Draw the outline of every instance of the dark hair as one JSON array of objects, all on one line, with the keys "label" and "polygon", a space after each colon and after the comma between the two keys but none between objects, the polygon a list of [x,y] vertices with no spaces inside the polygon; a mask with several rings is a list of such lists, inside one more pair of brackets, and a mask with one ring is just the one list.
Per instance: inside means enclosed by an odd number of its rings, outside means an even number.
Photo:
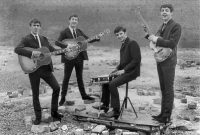
[{"label": "dark hair", "polygon": [[171,5],[173,4],[163,4],[162,6],[161,4],[160,10],[160,12],[162,8],[169,8],[172,13],[174,10],[173,6]]},{"label": "dark hair", "polygon": [[73,17],[75,17],[79,19],[77,14],[74,14],[70,16],[69,19],[69,20]]},{"label": "dark hair", "polygon": [[33,23],[34,24],[39,23],[41,27],[41,22],[37,19],[35,18],[33,19],[29,22],[30,27]]},{"label": "dark hair", "polygon": [[115,34],[121,31],[126,32],[126,28],[122,26],[117,26],[114,30],[114,34]]}]

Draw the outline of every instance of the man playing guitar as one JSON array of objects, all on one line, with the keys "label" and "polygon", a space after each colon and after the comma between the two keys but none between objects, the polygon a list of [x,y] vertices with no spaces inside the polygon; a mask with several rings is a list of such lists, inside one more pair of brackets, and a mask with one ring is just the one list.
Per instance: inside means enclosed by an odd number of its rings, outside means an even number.
[{"label": "man playing guitar", "polygon": [[[64,63],[64,77],[62,85],[61,98],[59,105],[63,105],[64,104],[66,99],[65,98],[67,93],[69,81],[73,69],[75,66],[77,80],[79,89],[81,95],[83,100],[93,100],[95,99],[91,97],[86,94],[83,81],[83,70],[84,60],[88,60],[88,56],[86,50],[81,52],[80,52],[76,58],[71,60],[67,59],[68,58],[64,55],[62,55],[61,62]],[[58,41],[62,42],[63,41],[67,39],[75,39],[80,36],[82,36],[86,39],[88,39],[88,37],[79,29],[77,27],[79,20],[78,16],[76,14],[69,16],[69,25],[65,30],[61,31]],[[61,44],[57,42],[56,45],[62,48],[66,48],[67,46],[63,44]],[[95,42],[100,40],[99,37],[96,37],[95,39],[89,42],[90,43]]]},{"label": "man playing guitar", "polygon": [[160,122],[165,123],[170,121],[170,118],[172,113],[174,97],[174,92],[173,88],[175,73],[175,69],[177,61],[177,47],[179,40],[181,36],[181,26],[172,19],[173,11],[173,6],[170,4],[165,4],[160,6],[160,12],[163,22],[163,23],[160,27],[156,35],[154,35],[150,33],[146,35],[146,38],[150,41],[150,45],[156,47],[170,48],[172,51],[171,55],[165,60],[161,62],[157,62],[157,68],[159,79],[162,96],[161,111],[161,113],[157,116],[152,116],[154,119]]},{"label": "man playing guitar", "polygon": [[[42,115],[42,112],[39,99],[39,90],[40,80],[41,78],[53,89],[51,105],[51,116],[52,116],[54,120],[60,120],[64,116],[57,112],[58,110],[58,101],[60,89],[60,87],[56,79],[52,73],[53,69],[52,61],[51,60],[50,64],[44,65],[40,67],[34,71],[28,74],[29,76],[30,81],[32,90],[33,102],[34,109],[36,118],[33,123],[36,125],[40,124]],[[43,36],[39,35],[39,34],[41,27],[41,22],[37,19],[32,19],[29,24],[30,26],[31,33],[24,37],[14,51],[19,55],[34,59],[40,57],[42,53],[36,49],[40,48],[45,47],[47,48],[52,52],[56,50],[55,48],[51,46],[47,38]],[[33,51],[26,49],[27,48],[31,48],[34,50]]]}]

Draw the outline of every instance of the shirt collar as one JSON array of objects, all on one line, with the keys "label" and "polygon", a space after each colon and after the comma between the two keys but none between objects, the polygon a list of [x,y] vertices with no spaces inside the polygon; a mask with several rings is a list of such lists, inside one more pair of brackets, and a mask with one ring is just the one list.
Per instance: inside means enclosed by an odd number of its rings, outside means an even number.
[{"label": "shirt collar", "polygon": [[[73,31],[73,29],[70,25],[69,28],[72,33]],[[74,30],[76,29],[75,27]]]},{"label": "shirt collar", "polygon": [[37,33],[36,35],[31,32],[31,33],[35,38],[35,36],[39,36]]}]

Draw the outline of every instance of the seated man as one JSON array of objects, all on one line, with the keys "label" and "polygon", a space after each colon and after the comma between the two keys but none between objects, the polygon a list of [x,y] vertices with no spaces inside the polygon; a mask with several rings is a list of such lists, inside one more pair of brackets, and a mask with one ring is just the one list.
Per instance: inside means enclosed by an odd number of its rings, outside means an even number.
[{"label": "seated man", "polygon": [[104,113],[101,115],[104,117],[112,118],[113,117],[117,120],[120,114],[120,104],[119,95],[117,87],[122,85],[138,77],[140,74],[141,55],[140,48],[137,42],[133,40],[131,40],[128,36],[127,38],[126,28],[125,28],[121,26],[117,26],[114,31],[114,33],[118,39],[122,42],[122,45],[120,51],[120,62],[119,64],[114,71],[110,74],[111,76],[116,75],[118,76],[115,78],[107,84],[103,84],[102,89],[103,87],[102,99],[100,100],[104,103],[100,106],[96,107],[93,108],[103,110],[106,112],[108,111],[108,108],[110,100],[110,94],[111,96],[111,106],[113,109],[113,110],[107,113]]}]

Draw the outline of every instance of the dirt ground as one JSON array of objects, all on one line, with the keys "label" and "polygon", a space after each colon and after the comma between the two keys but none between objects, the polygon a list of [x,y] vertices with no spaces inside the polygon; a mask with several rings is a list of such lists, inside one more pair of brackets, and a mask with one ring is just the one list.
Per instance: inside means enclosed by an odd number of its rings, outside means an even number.
[{"label": "dirt ground", "polygon": [[[8,135],[17,134],[31,134],[30,129],[27,129],[24,124],[24,116],[28,114],[34,116],[32,105],[32,99],[30,95],[30,84],[27,75],[23,73],[19,65],[17,55],[13,51],[13,47],[9,47],[1,46],[0,53],[0,125],[0,134],[10,134]],[[200,69],[200,53],[199,49],[178,49],[178,63],[176,69],[175,86],[174,84],[175,93],[185,95],[189,102],[197,102],[197,109],[191,110],[187,108],[187,104],[181,103],[180,99],[176,95],[175,102],[175,106],[173,114],[173,118],[175,122],[179,121],[178,117],[185,118],[183,117],[189,116],[189,120],[192,129],[197,130],[200,123],[193,120],[196,116],[200,116]],[[141,48],[142,57],[141,72],[141,76],[135,80],[131,82],[129,86],[130,90],[129,96],[136,107],[138,108],[141,106],[149,107],[149,106],[153,107],[155,111],[152,113],[158,113],[161,105],[154,104],[153,100],[160,97],[160,92],[155,60],[154,59],[151,50],[145,47]],[[116,66],[118,62],[119,58],[119,48],[99,47],[90,45],[88,49],[89,61],[85,61],[84,68],[84,80],[87,93],[93,93],[93,91],[98,91],[99,87],[96,85],[89,86],[90,78],[96,76],[109,74]],[[83,104],[79,93],[77,88],[76,79],[74,71],[70,80],[70,88],[73,93],[67,95],[67,100],[74,100],[75,104],[79,105]],[[55,72],[54,73],[59,83],[62,84],[63,74],[63,65],[60,61],[60,56],[52,57],[54,65]],[[23,95],[19,97],[15,98],[8,98],[7,92],[15,92],[23,89]],[[72,123],[79,126],[79,124],[71,119],[68,113],[66,113],[63,123]],[[151,96],[138,96],[137,91],[151,92],[155,92],[155,95]],[[119,88],[121,102],[124,96],[124,91],[125,85]],[[47,98],[51,97],[50,93],[49,95],[41,94],[41,100]],[[87,109],[92,110],[92,105],[87,105]],[[193,135],[196,131],[190,131],[189,134]],[[42,82],[42,86],[46,86],[46,84]],[[45,105],[41,101],[42,106]],[[179,134],[187,134],[182,132]],[[50,99],[49,102],[50,105]]]}]

